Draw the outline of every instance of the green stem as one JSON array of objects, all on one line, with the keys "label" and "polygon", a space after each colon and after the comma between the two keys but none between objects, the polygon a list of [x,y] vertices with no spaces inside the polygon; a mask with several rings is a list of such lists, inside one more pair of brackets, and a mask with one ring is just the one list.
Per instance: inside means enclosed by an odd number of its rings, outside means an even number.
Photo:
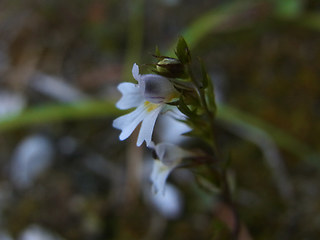
[{"label": "green stem", "polygon": [[[205,92],[203,87],[195,78],[192,71],[190,64],[187,64],[187,69],[189,76],[195,87],[195,89],[199,98],[200,103],[205,113],[208,120],[209,120],[211,136],[211,141],[212,147],[216,156],[214,157],[219,161],[215,163],[222,163],[222,160],[220,152],[218,150],[214,136],[214,131],[215,125],[214,127],[215,113],[211,112],[208,106],[205,96]],[[216,166],[221,170],[217,172],[220,180],[221,188],[222,192],[221,193],[222,201],[226,203],[231,209],[233,214],[235,223],[234,228],[232,232],[234,239],[238,239],[240,231],[240,221],[239,216],[232,198],[232,194],[227,176],[226,169],[224,166]],[[217,173],[212,167],[212,162],[206,162],[208,168],[212,170],[215,174]]]},{"label": "green stem", "polygon": [[209,120],[210,129],[211,135],[211,144],[214,151],[216,155],[220,155],[218,153],[218,148],[217,148],[214,136],[214,113],[211,112],[207,104],[207,102],[205,98],[205,93],[203,88],[200,84],[195,78],[191,68],[190,64],[187,64],[187,71],[190,78],[195,87],[195,90],[198,96],[200,103],[204,110],[208,120]]}]

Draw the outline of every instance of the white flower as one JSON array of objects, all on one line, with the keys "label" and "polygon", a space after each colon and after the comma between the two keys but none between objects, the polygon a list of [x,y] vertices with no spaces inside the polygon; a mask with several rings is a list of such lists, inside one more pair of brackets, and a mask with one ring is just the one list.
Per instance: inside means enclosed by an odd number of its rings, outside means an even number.
[{"label": "white flower", "polygon": [[184,135],[183,134],[188,132],[192,130],[183,120],[186,120],[186,116],[177,109],[179,108],[175,108],[167,114],[162,117],[158,123],[159,129],[159,136],[158,141],[161,142],[166,142],[174,144],[178,144],[183,141],[183,140],[188,138],[188,136]]},{"label": "white flower", "polygon": [[153,130],[156,120],[159,114],[164,111],[167,105],[165,103],[171,101],[175,96],[175,91],[172,85],[168,79],[159,75],[151,74],[140,75],[138,65],[134,63],[132,70],[133,77],[138,81],[138,84],[128,83],[130,82],[119,83],[118,88],[122,94],[122,98],[117,102],[116,106],[120,109],[125,109],[136,108],[135,110],[114,120],[113,127],[122,130],[119,139],[122,140],[127,139],[138,125],[142,122],[137,142],[137,146],[139,146],[145,141],[148,147],[150,144]]},{"label": "white flower", "polygon": [[146,196],[149,201],[160,214],[164,217],[168,219],[176,219],[181,215],[183,206],[183,198],[180,192],[174,185],[168,184],[166,186],[166,194],[154,194],[149,191],[149,189],[146,193]]},{"label": "white flower", "polygon": [[153,169],[151,175],[151,179],[153,186],[153,191],[156,193],[160,192],[163,194],[165,193],[165,189],[166,181],[168,177],[172,170],[178,167],[184,157],[192,156],[190,155],[192,154],[184,150],[175,145],[167,143],[160,143],[155,146],[154,149],[156,153],[157,157],[154,162]]}]

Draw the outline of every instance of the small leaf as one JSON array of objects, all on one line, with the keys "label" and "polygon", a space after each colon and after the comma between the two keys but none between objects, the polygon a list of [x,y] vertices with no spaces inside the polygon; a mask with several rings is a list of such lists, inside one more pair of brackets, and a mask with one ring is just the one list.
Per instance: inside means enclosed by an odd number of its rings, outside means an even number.
[{"label": "small leaf", "polygon": [[198,134],[194,134],[196,133],[192,130],[193,131],[186,132],[181,135],[185,136],[190,137],[194,137]]},{"label": "small leaf", "polygon": [[206,191],[217,195],[221,193],[221,190],[218,185],[211,180],[211,182],[209,179],[198,174],[196,174],[195,177],[195,179],[200,188],[201,188]]},{"label": "small leaf", "polygon": [[186,42],[183,37],[180,37],[177,44],[175,52],[178,58],[181,62],[181,63],[185,64],[190,63],[191,59],[190,52]]},{"label": "small leaf", "polygon": [[215,100],[215,95],[213,91],[210,91],[210,88],[207,88],[205,91],[205,99],[207,104],[210,111],[211,112],[215,115],[217,110],[217,108]]},{"label": "small leaf", "polygon": [[211,80],[208,74],[207,73],[204,63],[202,59],[199,59],[201,67],[202,79],[202,85],[205,90],[211,82]]},{"label": "small leaf", "polygon": [[159,49],[157,45],[155,48],[155,54],[154,55],[158,57],[161,56],[160,50]]},{"label": "small leaf", "polygon": [[204,90],[205,98],[207,104],[210,111],[215,114],[216,112],[216,104],[215,100],[214,87],[211,79],[208,73],[207,72],[203,61],[200,59],[201,68],[202,74],[202,82]]},{"label": "small leaf", "polygon": [[189,117],[192,112],[190,110],[186,104],[180,99],[179,102],[178,108],[181,112]]},{"label": "small leaf", "polygon": [[179,105],[179,101],[174,101],[172,102],[167,102],[166,104],[174,106],[178,106]]}]

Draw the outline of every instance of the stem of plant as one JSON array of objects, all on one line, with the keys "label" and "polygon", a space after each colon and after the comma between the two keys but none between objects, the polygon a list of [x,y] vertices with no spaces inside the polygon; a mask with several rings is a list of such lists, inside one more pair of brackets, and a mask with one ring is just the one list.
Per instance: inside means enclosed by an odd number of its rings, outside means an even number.
[{"label": "stem of plant", "polygon": [[[196,80],[193,74],[190,64],[187,64],[187,70],[191,80],[193,83],[201,104],[205,112],[206,116],[209,121],[211,133],[211,141],[213,149],[217,159],[218,159],[218,162],[222,162],[220,160],[220,154],[218,150],[214,136],[214,113],[211,112],[207,104],[207,102],[205,98],[205,94],[203,86]],[[236,208],[232,198],[232,194],[230,188],[226,173],[226,170],[223,166],[221,169],[220,179],[222,186],[222,193],[221,191],[223,201],[230,207],[233,213],[235,225],[232,234],[233,232],[233,237],[234,239],[238,239],[240,231],[240,222],[238,214],[236,210]],[[208,165],[212,164],[213,163],[209,163]]]}]

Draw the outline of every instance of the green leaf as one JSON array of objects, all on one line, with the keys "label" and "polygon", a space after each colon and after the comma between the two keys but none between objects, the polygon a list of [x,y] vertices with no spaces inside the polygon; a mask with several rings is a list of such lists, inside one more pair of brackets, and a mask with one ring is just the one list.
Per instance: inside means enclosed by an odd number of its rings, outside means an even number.
[{"label": "green leaf", "polygon": [[192,112],[185,103],[182,97],[182,95],[179,100],[179,102],[178,109],[184,114],[189,117],[191,117],[193,113]]},{"label": "green leaf", "polygon": [[197,136],[195,137],[198,137],[198,133],[197,135],[194,130],[192,130],[188,132],[181,134],[184,136],[193,137]]},{"label": "green leaf", "polygon": [[[209,193],[219,195],[221,192],[221,190],[217,184],[213,181],[212,180],[210,181],[209,177],[204,177],[200,174],[194,174],[196,182],[197,183],[199,187]],[[210,174],[212,174],[211,172]]]},{"label": "green leaf", "polygon": [[161,55],[160,51],[158,47],[158,46],[155,47],[155,51],[154,55],[158,57],[162,56]]},{"label": "green leaf", "polygon": [[174,101],[172,102],[167,102],[166,104],[173,106],[178,106],[179,105],[179,101]]},{"label": "green leaf", "polygon": [[186,42],[183,37],[180,37],[177,44],[175,53],[178,58],[182,64],[185,64],[190,63],[191,59],[191,57],[189,49]]},{"label": "green leaf", "polygon": [[204,89],[205,99],[207,105],[210,111],[211,112],[215,114],[217,108],[216,106],[214,90],[213,84],[211,79],[207,72],[206,68],[202,59],[199,59],[201,67],[202,77],[202,84]]},{"label": "green leaf", "polygon": [[202,86],[205,90],[211,82],[211,80],[208,75],[206,69],[205,65],[202,59],[199,58],[200,65],[201,65],[202,81]]},{"label": "green leaf", "polygon": [[205,90],[205,100],[210,111],[211,112],[214,114],[216,114],[217,108],[216,104],[214,91],[209,88],[208,88],[206,89]]}]

